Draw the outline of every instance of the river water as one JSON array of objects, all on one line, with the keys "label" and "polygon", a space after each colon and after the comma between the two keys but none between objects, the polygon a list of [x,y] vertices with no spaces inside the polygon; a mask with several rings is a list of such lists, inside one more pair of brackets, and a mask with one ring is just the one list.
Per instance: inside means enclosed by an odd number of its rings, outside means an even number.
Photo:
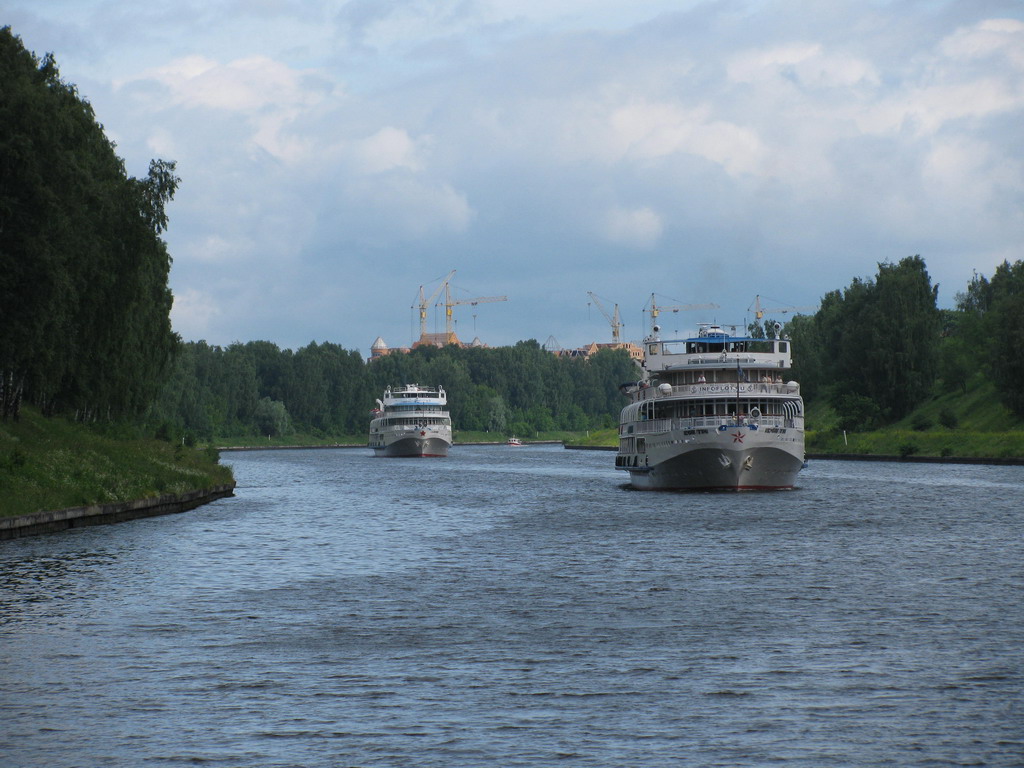
[{"label": "river water", "polygon": [[237,474],[237,495],[184,514],[0,542],[0,765],[20,768],[82,766],[678,766],[1010,766],[1024,763],[1024,468],[812,461],[791,493],[672,494],[629,491],[607,452],[570,451],[554,446],[456,446],[447,460],[374,459],[365,448],[224,453]]}]

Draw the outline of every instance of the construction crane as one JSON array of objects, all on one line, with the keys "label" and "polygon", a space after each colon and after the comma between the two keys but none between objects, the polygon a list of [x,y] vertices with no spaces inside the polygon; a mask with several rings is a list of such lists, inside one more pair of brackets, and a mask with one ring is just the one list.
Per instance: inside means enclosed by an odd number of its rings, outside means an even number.
[{"label": "construction crane", "polygon": [[753,304],[748,309],[748,311],[754,311],[756,320],[760,321],[766,313],[778,313],[785,314],[790,312],[797,313],[817,310],[817,306],[804,306],[800,307],[796,306],[769,308],[762,307],[760,301],[760,295],[757,295]]},{"label": "construction crane", "polygon": [[621,329],[623,325],[620,319],[619,306],[616,302],[614,306],[614,310],[612,315],[609,314],[596,295],[588,290],[588,294],[594,302],[597,307],[609,322],[612,330],[612,340],[614,344],[621,344]]},{"label": "construction crane", "polygon": [[420,284],[419,291],[419,300],[418,304],[420,324],[420,338],[422,339],[427,333],[427,307],[434,302],[442,291],[446,289],[451,279],[457,271],[452,269],[429,298],[425,298],[424,286]]},{"label": "construction crane", "polygon": [[664,306],[658,306],[656,303],[656,297],[653,292],[649,301],[652,330],[657,323],[657,318],[661,311],[670,311],[676,313],[681,311],[702,310],[709,310],[718,309],[719,305],[713,303]]},{"label": "construction crane", "polygon": [[[447,280],[444,285],[445,291],[446,332],[447,336],[447,341],[450,343],[453,336],[453,307],[466,304],[474,306],[482,303],[486,303],[507,301],[507,296],[487,297],[480,297],[468,299],[452,299],[450,286]],[[454,274],[454,269],[449,277]]]}]

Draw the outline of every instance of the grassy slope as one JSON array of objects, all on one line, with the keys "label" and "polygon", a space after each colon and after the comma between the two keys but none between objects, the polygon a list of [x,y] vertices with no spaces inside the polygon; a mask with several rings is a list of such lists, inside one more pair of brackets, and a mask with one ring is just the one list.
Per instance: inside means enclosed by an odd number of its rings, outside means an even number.
[{"label": "grassy slope", "polygon": [[[965,391],[944,394],[925,403],[905,418],[885,429],[871,432],[843,434],[835,425],[836,415],[829,407],[818,404],[808,409],[807,452],[820,454],[841,453],[996,458],[1024,458],[1024,422],[1002,406],[991,383],[978,379],[971,382]],[[951,412],[956,418],[956,426],[950,429],[940,425],[940,413]],[[919,422],[930,424],[926,429],[914,429]]]},{"label": "grassy slope", "polygon": [[139,437],[123,430],[118,434],[108,435],[99,430],[57,418],[44,418],[32,409],[24,408],[19,422],[0,422],[0,517],[90,504],[126,501],[205,488],[232,481],[230,469],[218,464],[215,451],[200,450]]}]

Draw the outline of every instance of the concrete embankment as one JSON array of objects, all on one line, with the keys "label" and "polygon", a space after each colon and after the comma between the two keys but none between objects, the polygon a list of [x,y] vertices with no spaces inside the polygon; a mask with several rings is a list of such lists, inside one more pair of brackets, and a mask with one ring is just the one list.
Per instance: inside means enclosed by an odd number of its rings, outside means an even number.
[{"label": "concrete embankment", "polygon": [[[1024,465],[1024,458],[974,457],[960,457],[910,456],[863,454],[807,454],[806,459],[811,460],[870,461],[889,462],[990,465],[1003,465],[1007,466]],[[615,446],[593,446],[573,445],[565,444],[566,449],[616,451]]]},{"label": "concrete embankment", "polygon": [[33,513],[0,519],[0,540],[9,539],[78,527],[116,523],[140,518],[185,512],[217,499],[234,495],[235,482],[180,494],[166,494],[161,496],[126,502],[68,508],[60,510]]},{"label": "concrete embankment", "polygon": [[913,463],[957,464],[993,465],[1024,465],[1024,458],[974,457],[944,457],[907,455],[909,456],[866,454],[807,454],[806,459],[811,460],[873,461]]}]

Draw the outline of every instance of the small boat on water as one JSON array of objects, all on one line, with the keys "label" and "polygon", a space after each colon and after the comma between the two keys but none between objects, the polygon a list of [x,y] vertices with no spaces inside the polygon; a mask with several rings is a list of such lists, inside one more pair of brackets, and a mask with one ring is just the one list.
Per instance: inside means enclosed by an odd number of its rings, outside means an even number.
[{"label": "small boat on water", "polygon": [[517,437],[513,436],[507,440],[507,445],[515,447],[522,446],[523,444],[521,440]]},{"label": "small boat on water", "polygon": [[631,402],[621,410],[616,468],[629,473],[631,486],[644,490],[752,490],[791,489],[804,462],[804,410],[798,382],[783,379],[791,365],[791,341],[780,336],[780,325],[775,325],[775,337],[759,339],[727,332],[719,325],[703,324],[694,336],[676,339],[661,339],[658,325],[644,341],[643,379],[619,387]]},{"label": "small boat on water", "polygon": [[413,384],[407,384],[393,388],[387,386],[382,399],[377,400],[377,408],[372,411],[368,445],[378,457],[446,457],[452,442],[451,420],[447,408],[446,393],[442,387],[431,388]]}]

